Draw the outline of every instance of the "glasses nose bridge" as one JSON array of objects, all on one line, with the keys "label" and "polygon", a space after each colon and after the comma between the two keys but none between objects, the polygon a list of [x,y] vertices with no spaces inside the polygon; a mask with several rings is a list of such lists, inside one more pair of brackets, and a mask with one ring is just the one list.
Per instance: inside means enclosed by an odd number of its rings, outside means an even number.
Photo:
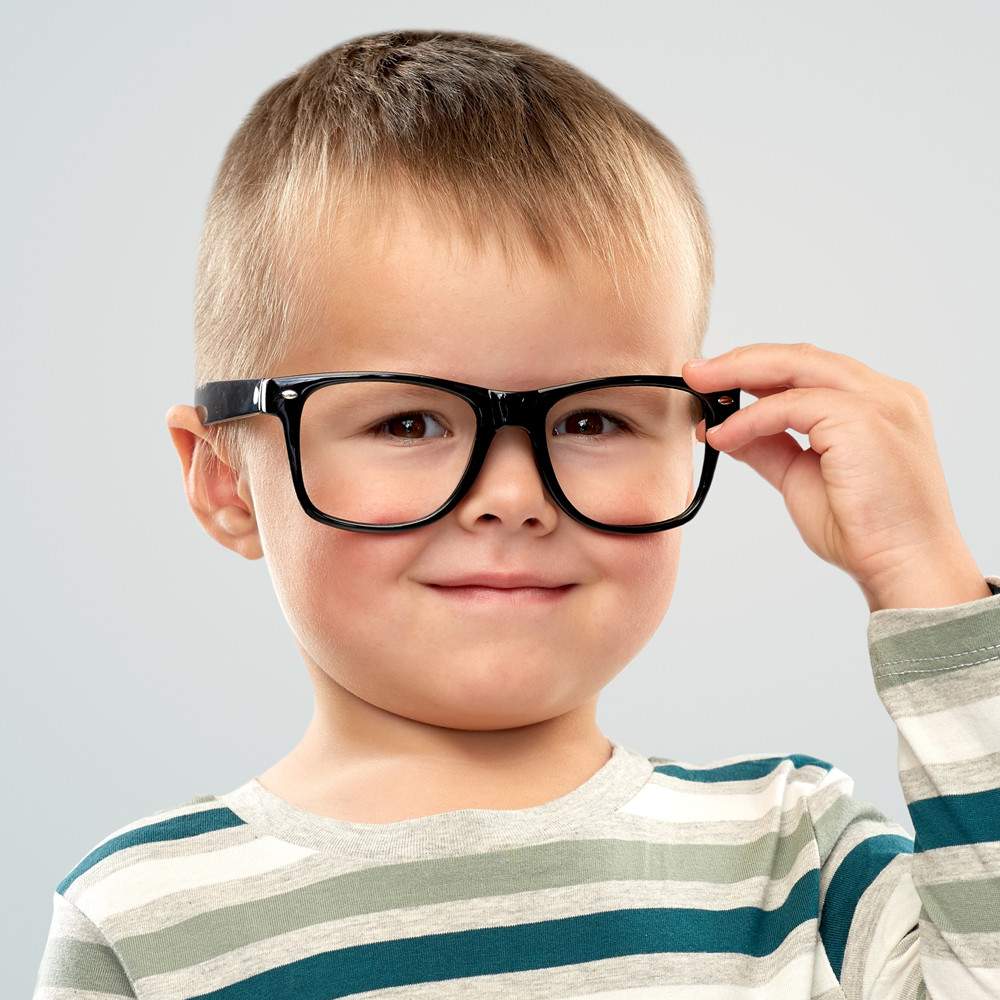
[{"label": "glasses nose bridge", "polygon": [[520,426],[530,433],[531,419],[535,409],[534,405],[537,398],[537,392],[525,391],[505,391],[489,389],[490,413],[493,430],[497,431],[506,426]]},{"label": "glasses nose bridge", "polygon": [[489,440],[495,439],[496,433],[504,427],[521,427],[531,443],[529,447],[533,455],[537,472],[544,480],[544,472],[535,453],[535,444],[531,426],[538,406],[539,394],[538,390],[518,391],[488,390],[489,403],[488,410],[488,419],[492,428],[487,432]]}]

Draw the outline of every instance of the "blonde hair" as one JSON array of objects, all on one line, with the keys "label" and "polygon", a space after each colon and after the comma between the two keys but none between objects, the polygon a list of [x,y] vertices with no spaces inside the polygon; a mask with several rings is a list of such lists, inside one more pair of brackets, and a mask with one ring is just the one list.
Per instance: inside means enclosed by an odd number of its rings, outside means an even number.
[{"label": "blonde hair", "polygon": [[[584,252],[604,267],[621,302],[652,273],[668,271],[687,300],[686,357],[699,353],[707,326],[714,271],[712,240],[706,211],[686,161],[671,140],[597,81],[560,58],[512,39],[459,31],[389,30],[352,38],[324,52],[266,90],[250,109],[226,148],[208,204],[195,277],[195,382],[271,375],[308,325],[307,263],[310,249],[329,241],[329,221],[347,212],[375,219],[403,191],[432,219],[440,219],[479,248],[485,229],[498,238],[509,265],[515,265],[526,244],[544,262],[564,266],[571,252]],[[242,467],[252,446],[252,421],[236,420],[210,425],[213,447],[235,468]]]}]

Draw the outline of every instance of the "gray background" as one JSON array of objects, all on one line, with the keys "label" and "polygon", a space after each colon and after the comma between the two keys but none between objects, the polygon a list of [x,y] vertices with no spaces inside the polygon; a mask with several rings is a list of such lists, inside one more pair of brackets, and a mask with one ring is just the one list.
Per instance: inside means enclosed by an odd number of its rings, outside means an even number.
[{"label": "gray background", "polygon": [[[191,317],[195,250],[210,185],[226,142],[260,92],[325,48],[356,34],[383,28],[464,28],[517,37],[572,60],[654,121],[687,155],[706,199],[717,243],[718,278],[706,354],[754,341],[811,341],[918,384],[927,392],[958,521],[983,573],[1000,573],[997,438],[997,235],[1000,230],[998,6],[992,3],[803,5],[796,3],[549,4],[536,2],[487,7],[456,3],[25,4],[3,7],[4,119],[3,359],[4,707],[6,905],[2,919],[9,996],[28,995],[43,945],[54,886],[97,840],[121,824],[200,793],[227,790],[270,765],[297,741],[310,716],[311,688],[261,561],[250,563],[211,541],[190,513],[163,415],[171,403],[192,400]],[[866,648],[867,604],[853,580],[806,549],[775,490],[752,470],[723,454],[707,505],[686,529],[674,603],[653,640],[605,692],[598,717],[604,731],[650,754],[696,760],[753,752],[807,752],[833,761],[857,779],[856,791],[912,830],[897,776],[895,727],[875,694]]]}]

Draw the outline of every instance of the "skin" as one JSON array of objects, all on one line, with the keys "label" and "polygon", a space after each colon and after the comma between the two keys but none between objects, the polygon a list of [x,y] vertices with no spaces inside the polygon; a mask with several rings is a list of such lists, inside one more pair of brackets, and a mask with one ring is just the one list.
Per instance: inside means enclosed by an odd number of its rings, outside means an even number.
[{"label": "skin", "polygon": [[[612,748],[595,721],[599,693],[652,637],[670,604],[678,566],[682,529],[634,536],[597,532],[573,521],[554,504],[540,480],[524,430],[507,427],[497,434],[474,486],[454,511],[426,528],[382,536],[340,530],[309,519],[294,496],[279,421],[269,416],[252,417],[261,447],[247,468],[209,476],[195,444],[208,436],[192,406],[179,404],[167,411],[166,422],[181,463],[186,496],[198,521],[217,542],[249,559],[265,558],[278,599],[315,688],[314,714],[300,742],[258,778],[265,787],[299,808],[351,821],[385,822],[467,807],[514,809],[547,802],[579,786],[607,761]],[[500,389],[525,389],[618,373],[680,373],[686,306],[663,279],[649,282],[631,309],[620,308],[600,271],[578,257],[564,270],[547,267],[532,256],[510,274],[493,241],[477,254],[404,203],[375,230],[357,229],[341,246],[317,257],[318,333],[268,376],[342,370],[389,370],[422,372]],[[465,612],[421,583],[476,569],[553,571],[579,585],[556,605]]]},{"label": "skin", "polygon": [[[694,388],[705,392],[736,385],[758,397],[709,431],[709,444],[750,466],[778,491],[801,538],[813,553],[845,572],[858,585],[872,613],[893,608],[946,607],[993,596],[958,525],[936,443],[929,400],[921,387],[874,369],[858,359],[807,342],[742,344],[715,358],[684,364],[683,377]],[[809,436],[809,447],[802,447],[786,430],[796,430]]]}]

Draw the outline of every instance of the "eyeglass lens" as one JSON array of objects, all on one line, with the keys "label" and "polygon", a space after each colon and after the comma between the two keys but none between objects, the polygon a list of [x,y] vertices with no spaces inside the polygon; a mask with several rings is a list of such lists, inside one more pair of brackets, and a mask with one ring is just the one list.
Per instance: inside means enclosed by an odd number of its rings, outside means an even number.
[{"label": "eyeglass lens", "polygon": [[[373,525],[402,524],[427,517],[443,505],[454,492],[468,466],[476,438],[476,413],[466,399],[440,388],[381,380],[330,384],[314,390],[305,398],[301,415],[300,458],[305,491],[317,509],[333,517]],[[704,415],[700,398],[681,388],[642,384],[584,390],[557,401],[545,417],[545,441],[557,481],[573,506],[587,517],[608,525],[643,525],[679,516],[690,504],[701,475],[705,446],[695,438],[695,427]]]}]

